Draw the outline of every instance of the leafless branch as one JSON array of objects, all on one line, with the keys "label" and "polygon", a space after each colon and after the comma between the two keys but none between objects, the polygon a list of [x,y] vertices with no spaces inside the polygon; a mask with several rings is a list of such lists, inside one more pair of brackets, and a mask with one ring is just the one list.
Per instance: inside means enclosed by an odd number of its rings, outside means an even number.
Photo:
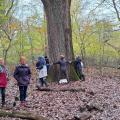
[{"label": "leafless branch", "polygon": [[102,0],[101,3],[98,4],[95,8],[90,11],[90,13],[94,12],[97,8],[101,6],[106,0]]},{"label": "leafless branch", "polygon": [[107,42],[109,41],[105,41],[105,45],[106,44],[112,48],[119,53],[120,52],[120,48],[117,47],[109,43]]},{"label": "leafless branch", "polygon": [[2,31],[4,32],[8,39],[8,40],[12,41],[11,37],[10,36],[6,31],[6,30],[3,29]]},{"label": "leafless branch", "polygon": [[114,8],[116,12],[118,20],[120,21],[120,17],[119,12],[117,8],[115,0],[112,0]]},{"label": "leafless branch", "polygon": [[13,7],[14,3],[14,0],[11,0],[11,4],[7,11],[6,12],[5,16],[6,15],[7,17]]}]

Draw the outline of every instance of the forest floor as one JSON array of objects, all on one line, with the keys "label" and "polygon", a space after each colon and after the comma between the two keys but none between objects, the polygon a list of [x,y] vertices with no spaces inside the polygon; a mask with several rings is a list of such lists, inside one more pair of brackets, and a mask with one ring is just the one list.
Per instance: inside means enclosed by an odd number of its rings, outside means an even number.
[{"label": "forest floor", "polygon": [[[86,77],[86,81],[81,81],[71,82],[68,84],[63,85],[59,85],[56,83],[49,83],[49,88],[57,91],[43,91],[36,90],[36,84],[35,80],[32,81],[29,87],[27,101],[28,107],[24,108],[20,108],[19,106],[19,102],[18,101],[16,107],[12,108],[12,105],[14,101],[14,97],[16,96],[18,90],[17,85],[16,86],[14,80],[10,80],[7,89],[6,93],[7,95],[6,100],[7,104],[5,108],[1,108],[7,111],[7,108],[10,108],[10,111],[14,109],[14,110],[19,111],[24,111],[34,113],[34,114],[43,116],[49,120],[88,120],[86,119],[93,120],[120,120],[120,70],[107,68],[104,69],[102,74],[96,69],[92,68],[88,68],[90,69],[85,70]],[[20,120],[17,118],[9,118],[5,117],[7,118],[0,118],[0,120]],[[77,90],[65,91],[58,91],[63,89],[75,89]],[[87,116],[89,118],[84,118]]]}]

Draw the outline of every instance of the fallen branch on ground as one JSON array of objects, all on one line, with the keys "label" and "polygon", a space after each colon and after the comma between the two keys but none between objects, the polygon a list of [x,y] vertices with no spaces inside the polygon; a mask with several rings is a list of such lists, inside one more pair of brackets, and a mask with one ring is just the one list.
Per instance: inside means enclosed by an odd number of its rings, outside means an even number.
[{"label": "fallen branch on ground", "polygon": [[65,89],[67,88],[63,89],[57,89],[59,90],[55,89],[47,88],[43,88],[37,87],[37,90],[41,91],[52,92],[67,92],[65,91],[74,92],[81,92],[79,91],[85,92],[85,89],[81,88],[77,89],[71,88]]},{"label": "fallen branch on ground", "polygon": [[41,116],[38,116],[31,113],[23,112],[25,113],[21,112],[17,112],[11,111],[13,112],[10,111],[0,110],[0,117],[5,117],[18,118],[30,120],[47,120],[47,119]]}]

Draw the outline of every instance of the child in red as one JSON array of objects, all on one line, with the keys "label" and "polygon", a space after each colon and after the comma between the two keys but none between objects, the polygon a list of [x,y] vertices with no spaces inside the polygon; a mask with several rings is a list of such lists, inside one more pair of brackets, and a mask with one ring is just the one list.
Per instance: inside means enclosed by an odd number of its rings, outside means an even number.
[{"label": "child in red", "polygon": [[5,104],[5,89],[7,85],[7,77],[6,68],[5,67],[3,58],[0,58],[0,90],[2,101],[2,106],[6,105]]}]

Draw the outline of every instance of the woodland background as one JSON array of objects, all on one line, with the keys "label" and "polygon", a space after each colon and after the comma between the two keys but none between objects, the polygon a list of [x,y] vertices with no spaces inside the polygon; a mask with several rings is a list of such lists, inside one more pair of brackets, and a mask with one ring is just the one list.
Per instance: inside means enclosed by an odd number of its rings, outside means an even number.
[{"label": "woodland background", "polygon": [[[119,13],[119,1],[116,1],[115,4],[117,8],[117,12],[113,3],[113,1],[108,0],[104,1],[98,0],[94,1],[88,0],[73,0],[71,6],[72,33],[72,39],[74,51],[75,55],[80,55],[86,65],[102,66],[117,67],[120,63],[120,44]],[[11,0],[5,0],[4,2],[0,0],[0,25],[1,23],[0,30],[0,56],[5,58],[8,65],[11,66],[18,63],[19,56],[23,54],[27,56],[29,63],[32,63],[38,56],[47,54],[47,33],[46,20],[44,11],[42,3],[39,0],[26,2]]]}]

